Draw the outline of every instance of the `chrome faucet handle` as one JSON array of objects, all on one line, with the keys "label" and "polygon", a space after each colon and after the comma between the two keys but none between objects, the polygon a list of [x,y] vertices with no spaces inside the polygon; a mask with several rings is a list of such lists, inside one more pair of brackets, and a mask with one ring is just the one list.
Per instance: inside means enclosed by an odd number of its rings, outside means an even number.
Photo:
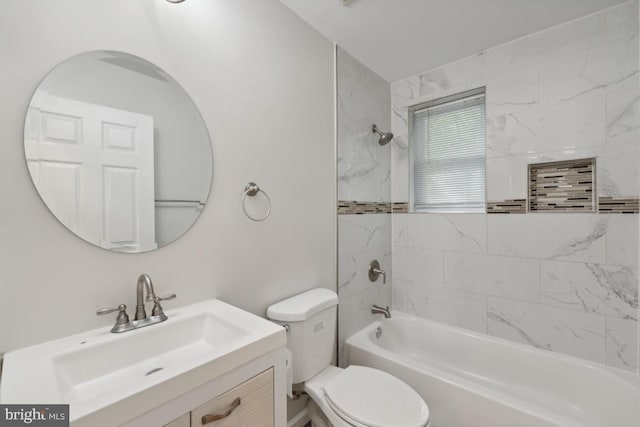
[{"label": "chrome faucet handle", "polygon": [[159,316],[164,315],[163,309],[159,302],[163,301],[172,300],[176,298],[176,294],[170,294],[160,297],[155,296],[154,301],[154,306],[152,311],[152,315],[155,316]]},{"label": "chrome faucet handle", "polygon": [[96,314],[100,316],[109,314],[118,311],[118,315],[116,319],[116,325],[123,325],[129,323],[129,317],[126,312],[126,305],[121,303],[118,307],[114,308],[105,308],[97,310]]}]

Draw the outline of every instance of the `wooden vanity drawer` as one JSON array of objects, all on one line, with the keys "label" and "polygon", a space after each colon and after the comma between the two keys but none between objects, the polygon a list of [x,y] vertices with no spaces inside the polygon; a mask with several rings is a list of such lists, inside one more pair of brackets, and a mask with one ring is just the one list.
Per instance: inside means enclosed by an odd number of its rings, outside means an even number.
[{"label": "wooden vanity drawer", "polygon": [[191,426],[190,421],[190,413],[187,413],[168,424],[167,424],[163,427],[189,427]]},{"label": "wooden vanity drawer", "polygon": [[[224,427],[274,427],[273,371],[272,367],[210,401],[191,411],[191,426]],[[223,416],[228,413],[226,417],[203,424],[203,417],[209,415],[218,415]],[[239,398],[239,404],[234,405],[234,401]]]}]

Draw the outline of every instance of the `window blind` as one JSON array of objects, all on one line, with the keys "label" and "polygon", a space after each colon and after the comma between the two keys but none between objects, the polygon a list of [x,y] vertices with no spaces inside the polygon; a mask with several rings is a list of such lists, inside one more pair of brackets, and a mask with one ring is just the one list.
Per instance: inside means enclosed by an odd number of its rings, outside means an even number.
[{"label": "window blind", "polygon": [[485,212],[485,100],[484,93],[477,94],[414,110],[411,141],[413,160],[413,210],[429,212]]}]

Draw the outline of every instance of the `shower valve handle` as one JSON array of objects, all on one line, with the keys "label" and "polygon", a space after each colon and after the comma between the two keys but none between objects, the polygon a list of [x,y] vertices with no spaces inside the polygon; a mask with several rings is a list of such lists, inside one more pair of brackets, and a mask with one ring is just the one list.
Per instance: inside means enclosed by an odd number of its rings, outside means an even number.
[{"label": "shower valve handle", "polygon": [[377,260],[373,260],[369,265],[368,270],[368,275],[369,279],[373,282],[377,280],[380,275],[382,275],[383,279],[383,284],[386,284],[386,275],[385,271],[380,268],[380,264]]}]

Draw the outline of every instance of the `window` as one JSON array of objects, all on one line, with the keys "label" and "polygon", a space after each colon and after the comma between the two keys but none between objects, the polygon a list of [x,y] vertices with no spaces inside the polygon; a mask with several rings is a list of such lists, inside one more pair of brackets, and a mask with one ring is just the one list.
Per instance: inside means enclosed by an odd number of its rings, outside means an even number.
[{"label": "window", "polygon": [[485,194],[485,97],[483,88],[451,96],[414,107],[410,110],[411,130],[410,142],[411,148],[412,202],[412,210],[416,212],[485,212],[486,207]]}]

